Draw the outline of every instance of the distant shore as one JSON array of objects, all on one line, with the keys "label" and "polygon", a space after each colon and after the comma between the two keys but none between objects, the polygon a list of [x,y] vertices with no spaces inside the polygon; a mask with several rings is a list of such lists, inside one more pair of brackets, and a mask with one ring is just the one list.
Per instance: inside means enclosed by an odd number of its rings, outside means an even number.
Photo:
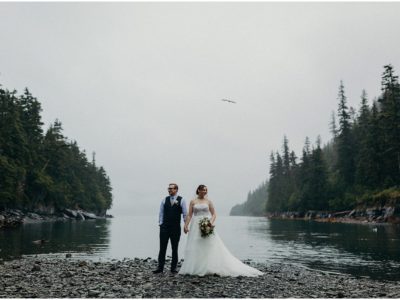
[{"label": "distant shore", "polygon": [[305,213],[293,212],[285,212],[269,213],[264,216],[271,219],[282,219],[305,220],[312,220],[317,222],[338,223],[365,224],[400,224],[400,216],[397,208],[393,207],[358,209],[336,212],[329,212],[309,211]]},{"label": "distant shore", "polygon": [[0,298],[7,298],[155,298],[295,298],[376,298],[380,297],[393,298],[400,298],[399,284],[391,281],[380,281],[364,278],[357,278],[344,274],[333,274],[304,268],[293,265],[248,263],[262,271],[263,275],[255,278],[243,277],[221,277],[214,275],[208,275],[203,277],[193,276],[186,276],[171,274],[167,268],[163,274],[154,274],[150,271],[156,268],[156,261],[152,259],[135,259],[115,260],[104,262],[82,261],[71,258],[45,258],[26,257],[18,260],[0,262]]},{"label": "distant shore", "polygon": [[297,217],[275,216],[264,216],[267,218],[272,219],[293,220],[313,221],[317,222],[326,223],[337,223],[358,224],[371,225],[375,225],[382,224],[380,225],[391,224],[400,224],[400,222],[396,221],[397,222],[383,221],[370,220],[367,218],[361,218],[341,217],[311,218]]}]

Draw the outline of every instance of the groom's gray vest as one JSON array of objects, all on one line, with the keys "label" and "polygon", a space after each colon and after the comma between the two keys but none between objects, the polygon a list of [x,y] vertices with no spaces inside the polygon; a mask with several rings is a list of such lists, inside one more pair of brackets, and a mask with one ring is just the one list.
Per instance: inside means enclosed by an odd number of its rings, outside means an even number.
[{"label": "groom's gray vest", "polygon": [[180,196],[179,195],[176,199],[177,203],[175,205],[171,205],[170,196],[167,196],[165,200],[164,206],[163,221],[162,225],[163,227],[176,228],[180,228],[182,210],[181,203],[182,197]]}]

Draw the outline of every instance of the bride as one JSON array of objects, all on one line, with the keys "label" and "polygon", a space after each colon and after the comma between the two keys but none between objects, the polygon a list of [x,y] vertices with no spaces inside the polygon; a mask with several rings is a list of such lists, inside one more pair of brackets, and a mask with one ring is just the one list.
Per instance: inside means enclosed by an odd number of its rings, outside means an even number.
[{"label": "bride", "polygon": [[203,276],[207,274],[217,274],[221,276],[255,276],[262,275],[263,273],[243,263],[231,254],[222,241],[214,228],[214,233],[206,237],[202,237],[199,225],[199,220],[205,217],[210,218],[210,222],[214,226],[216,215],[214,207],[211,201],[207,199],[207,187],[201,184],[197,189],[196,193],[198,197],[190,202],[188,215],[185,222],[184,228],[184,232],[188,234],[185,252],[184,253],[184,261],[180,269],[179,274],[186,274]]}]

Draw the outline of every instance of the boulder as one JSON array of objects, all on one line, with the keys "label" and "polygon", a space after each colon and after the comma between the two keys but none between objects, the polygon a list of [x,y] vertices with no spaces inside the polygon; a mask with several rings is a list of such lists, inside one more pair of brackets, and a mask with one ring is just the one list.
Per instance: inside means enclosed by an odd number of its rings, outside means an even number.
[{"label": "boulder", "polygon": [[27,216],[28,217],[35,220],[41,220],[42,218],[42,217],[35,213],[28,213]]},{"label": "boulder", "polygon": [[384,217],[387,218],[391,217],[393,216],[395,211],[395,207],[385,207],[384,210]]},{"label": "boulder", "polygon": [[87,219],[97,219],[98,217],[93,213],[86,212],[84,211],[80,211],[81,214]]},{"label": "boulder", "polygon": [[9,214],[15,216],[23,216],[23,215],[22,211],[21,211],[17,209],[12,209],[8,211]]},{"label": "boulder", "polygon": [[67,215],[71,217],[76,218],[78,217],[78,212],[74,210],[68,209],[64,209],[64,211]]}]

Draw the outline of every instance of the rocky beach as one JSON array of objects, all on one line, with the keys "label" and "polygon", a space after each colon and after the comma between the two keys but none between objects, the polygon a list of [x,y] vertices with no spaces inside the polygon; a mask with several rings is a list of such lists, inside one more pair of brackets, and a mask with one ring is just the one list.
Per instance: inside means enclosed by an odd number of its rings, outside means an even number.
[{"label": "rocky beach", "polygon": [[329,273],[292,265],[248,263],[262,271],[264,275],[255,278],[237,277],[221,277],[214,275],[209,275],[202,277],[171,274],[167,269],[161,274],[153,274],[152,270],[156,267],[156,261],[150,258],[144,259],[131,259],[104,261],[76,260],[72,254],[65,258],[40,256],[36,257],[31,256],[16,260],[0,262],[0,297],[5,298],[226,298],[360,298],[400,298],[400,283],[391,281],[379,281],[366,278],[356,278],[350,275]]}]

